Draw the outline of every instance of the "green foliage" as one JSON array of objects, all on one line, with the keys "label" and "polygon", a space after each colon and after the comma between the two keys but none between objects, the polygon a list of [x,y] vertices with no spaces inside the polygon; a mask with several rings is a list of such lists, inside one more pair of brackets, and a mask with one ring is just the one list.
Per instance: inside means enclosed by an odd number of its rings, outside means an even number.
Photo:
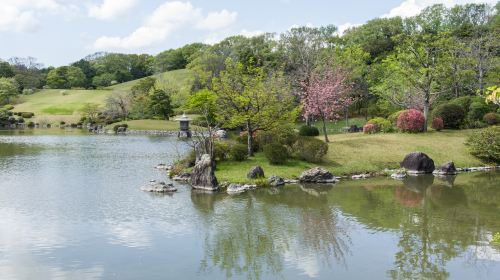
[{"label": "green foliage", "polygon": [[0,105],[7,103],[10,103],[11,99],[15,97],[19,94],[19,85],[15,79],[13,78],[0,78]]},{"label": "green foliage", "polygon": [[201,115],[199,120],[209,125],[215,126],[216,121],[217,99],[217,95],[213,92],[209,90],[205,89],[197,92],[190,96],[187,102],[186,107],[191,110]]},{"label": "green foliage", "polygon": [[491,112],[484,115],[483,120],[486,124],[491,125],[495,125],[500,124],[500,114]]},{"label": "green foliage", "polygon": [[100,107],[98,104],[92,103],[87,103],[82,107],[81,111],[83,115],[89,123],[92,123],[96,121],[99,113],[100,111]]},{"label": "green foliage", "polygon": [[35,114],[32,112],[22,112],[21,115],[23,118],[28,119],[32,118]]},{"label": "green foliage", "polygon": [[328,151],[328,144],[320,140],[315,138],[301,137],[296,142],[293,147],[294,155],[300,159],[312,163],[317,163],[321,162]]},{"label": "green foliage", "polygon": [[171,102],[171,94],[166,91],[162,89],[158,89],[155,88],[151,90],[149,96],[149,108],[153,115],[153,116],[158,117],[161,119],[169,120],[169,119],[174,113],[173,108]]},{"label": "green foliage", "polygon": [[126,129],[128,128],[128,124],[118,124],[113,126],[113,130],[115,133],[119,130],[118,129],[122,127]]},{"label": "green foliage", "polygon": [[397,123],[397,120],[400,114],[406,111],[407,110],[402,110],[395,112],[391,114],[388,118],[388,119],[394,127]]},{"label": "green foliage", "polygon": [[270,164],[280,165],[285,163],[289,157],[288,151],[286,147],[279,143],[270,143],[265,145],[264,145],[263,149],[264,153]]},{"label": "green foliage", "polygon": [[377,117],[377,118],[372,119],[367,122],[369,124],[374,124],[376,128],[376,131],[379,132],[389,133],[394,131],[393,125],[392,125],[390,121],[381,117]]},{"label": "green foliage", "polygon": [[494,234],[492,240],[492,242],[498,244],[496,245],[500,245],[500,232],[498,232]]},{"label": "green foliage", "polygon": [[298,137],[297,133],[294,131],[292,127],[288,126],[282,126],[269,131],[259,131],[256,136],[255,139],[259,146],[263,146],[274,143],[278,143],[286,147],[291,148],[296,141],[297,141]]},{"label": "green foliage", "polygon": [[61,66],[50,71],[47,75],[47,85],[51,88],[61,89],[65,89],[77,87],[81,87],[85,86],[86,82],[86,76],[80,68],[72,66]]},{"label": "green foliage", "polygon": [[243,161],[247,159],[248,157],[248,150],[246,145],[242,144],[236,144],[232,146],[229,153],[232,160],[237,161]]},{"label": "green foliage", "polygon": [[461,106],[451,103],[446,103],[437,106],[432,113],[434,118],[438,117],[442,119],[444,123],[444,127],[450,129],[456,129],[460,128],[464,121],[466,115],[464,111]]},{"label": "green foliage", "polygon": [[500,164],[500,127],[494,126],[473,134],[466,140],[466,144],[469,148],[470,153],[476,157],[485,161]]},{"label": "green foliage", "polygon": [[299,129],[299,135],[302,136],[308,136],[312,137],[319,136],[319,130],[317,127],[308,125],[302,125]]},{"label": "green foliage", "polygon": [[472,102],[470,105],[469,110],[467,115],[467,119],[470,123],[471,122],[482,120],[483,116],[487,113],[489,112],[489,106],[483,101],[481,102]]},{"label": "green foliage", "polygon": [[8,62],[2,61],[0,59],[0,77],[9,78],[14,77],[15,73],[14,74],[14,69]]},{"label": "green foliage", "polygon": [[141,79],[131,87],[131,91],[134,96],[136,96],[142,94],[147,94],[151,89],[155,87],[157,80],[155,77],[148,77]]},{"label": "green foliage", "polygon": [[214,157],[216,161],[223,161],[230,158],[231,153],[231,147],[227,141],[215,141],[214,146]]},{"label": "green foliage", "polygon": [[193,59],[196,53],[197,53],[206,45],[199,43],[195,43],[186,45],[181,48],[176,49],[172,49],[159,53],[154,59],[154,68],[155,72],[162,72],[175,70],[180,69],[184,69]]},{"label": "green foliage", "polygon": [[111,73],[103,73],[92,78],[92,85],[99,88],[100,87],[106,87],[111,85],[116,79],[115,75]]}]

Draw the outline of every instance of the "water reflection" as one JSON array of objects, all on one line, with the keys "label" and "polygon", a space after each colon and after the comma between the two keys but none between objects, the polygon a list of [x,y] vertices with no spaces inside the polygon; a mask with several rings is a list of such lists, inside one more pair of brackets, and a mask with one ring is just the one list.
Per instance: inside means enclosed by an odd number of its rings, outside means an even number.
[{"label": "water reflection", "polygon": [[170,195],[153,195],[139,191],[138,187],[151,179],[166,180],[165,174],[152,168],[158,163],[175,160],[180,144],[169,138],[86,136],[0,136],[0,279],[163,279],[173,275],[191,279],[305,279],[349,279],[493,279],[500,274],[500,248],[490,244],[493,234],[500,231],[500,204],[499,173],[475,173],[443,178],[431,176],[409,177],[402,181],[380,178],[358,181],[344,181],[336,185],[292,185],[281,188],[266,188],[235,196],[194,191],[187,186],[177,185],[179,191]]}]

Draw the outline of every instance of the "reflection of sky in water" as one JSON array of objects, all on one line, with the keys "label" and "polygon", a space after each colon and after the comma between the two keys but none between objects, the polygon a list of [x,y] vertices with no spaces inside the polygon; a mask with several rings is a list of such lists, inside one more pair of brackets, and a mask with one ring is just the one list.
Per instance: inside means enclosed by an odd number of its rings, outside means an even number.
[{"label": "reflection of sky in water", "polygon": [[[382,179],[359,182],[352,186],[339,185],[332,188],[288,186],[278,190],[263,190],[235,196],[194,194],[188,186],[178,185],[179,192],[172,195],[160,196],[140,192],[139,187],[152,179],[166,180],[165,174],[152,168],[159,162],[172,162],[185,147],[173,138],[94,136],[7,136],[0,134],[0,279],[163,279],[175,276],[180,279],[223,279],[229,275],[235,279],[261,278],[276,279],[387,278],[396,265],[396,258],[405,242],[421,249],[421,227],[431,218],[428,243],[440,243],[444,237],[433,238],[433,234],[442,234],[444,224],[432,225],[456,217],[445,209],[467,209],[467,204],[447,203],[446,195],[455,195],[461,202],[465,196],[462,192],[455,193],[449,188],[436,187],[415,194],[400,182]],[[500,252],[489,244],[491,233],[472,238],[464,238],[468,232],[454,227],[454,235],[467,241],[447,246],[458,250],[444,265],[451,279],[496,279],[488,276],[500,274]],[[473,215],[482,220],[478,228],[491,225],[500,227],[493,219],[479,213]],[[427,203],[433,203],[433,211],[423,212],[418,209]],[[472,228],[476,224],[462,217],[460,222]],[[470,178],[474,175],[465,175],[454,182],[460,187],[462,178]],[[478,184],[484,190],[485,181],[481,178]],[[499,194],[495,192],[484,196],[491,198]],[[481,208],[476,201],[474,212]],[[420,252],[414,252],[418,263]]]}]

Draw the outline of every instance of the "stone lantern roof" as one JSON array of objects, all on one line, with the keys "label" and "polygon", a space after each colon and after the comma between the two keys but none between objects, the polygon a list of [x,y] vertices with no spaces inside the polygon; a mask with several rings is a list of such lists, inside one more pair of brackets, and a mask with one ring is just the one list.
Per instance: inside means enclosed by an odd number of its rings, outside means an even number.
[{"label": "stone lantern roof", "polygon": [[182,116],[175,119],[177,121],[192,121],[190,120],[192,119],[187,116],[186,115],[184,112]]}]

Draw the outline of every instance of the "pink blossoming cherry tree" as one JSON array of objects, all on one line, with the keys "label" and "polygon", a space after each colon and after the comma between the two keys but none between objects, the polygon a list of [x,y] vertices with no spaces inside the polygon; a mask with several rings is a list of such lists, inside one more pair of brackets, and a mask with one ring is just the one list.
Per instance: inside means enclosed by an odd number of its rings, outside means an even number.
[{"label": "pink blossoming cherry tree", "polygon": [[348,95],[352,87],[349,81],[348,72],[341,68],[336,68],[334,69],[328,69],[313,74],[307,87],[307,92],[302,98],[304,118],[318,118],[322,120],[323,124],[323,132],[325,137],[325,141],[329,143],[326,127],[326,122],[341,119],[341,115],[348,106],[352,104],[353,98]]}]

